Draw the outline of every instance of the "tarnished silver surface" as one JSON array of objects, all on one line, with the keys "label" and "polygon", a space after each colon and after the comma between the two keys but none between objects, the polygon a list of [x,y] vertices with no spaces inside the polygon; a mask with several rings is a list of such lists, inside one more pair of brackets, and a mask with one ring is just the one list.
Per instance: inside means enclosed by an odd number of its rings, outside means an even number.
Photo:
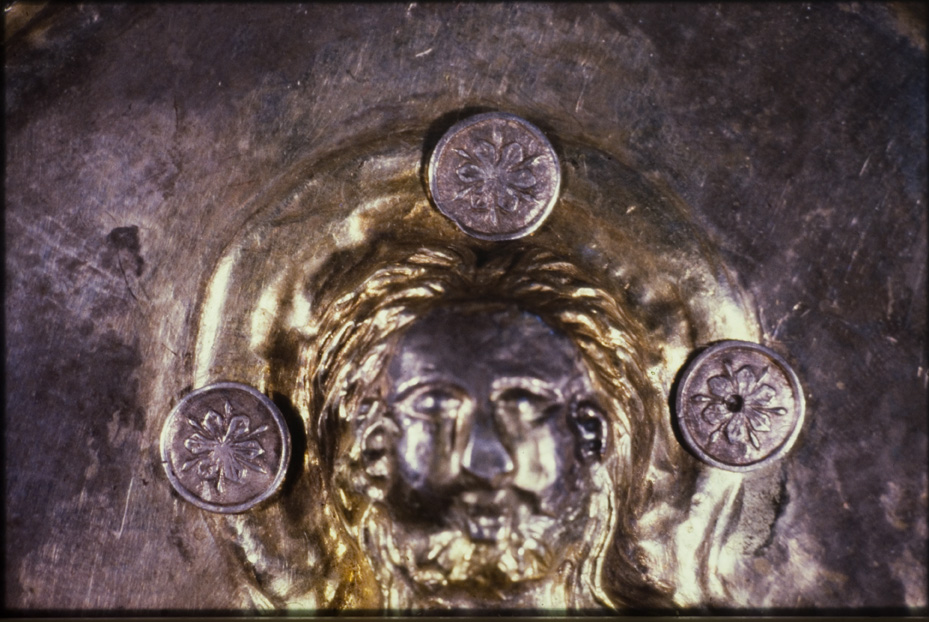
[{"label": "tarnished silver surface", "polygon": [[460,122],[448,130],[436,146],[431,156],[427,173],[430,194],[438,209],[470,235],[484,240],[509,240],[529,235],[542,225],[557,201],[561,178],[560,164],[552,146],[540,130],[530,123],[514,115],[499,112],[477,115]]},{"label": "tarnished silver surface", "polygon": [[684,371],[676,395],[676,417],[684,441],[703,460],[715,466],[737,471],[759,468],[780,458],[791,448],[802,428],[805,410],[805,400],[799,380],[790,365],[777,353],[759,344],[734,341],[727,341],[712,345],[695,358]]},{"label": "tarnished silver surface", "polygon": [[[268,191],[254,199],[255,216],[226,247],[208,281],[199,312],[193,376],[199,384],[232,371],[283,397],[303,419],[307,436],[304,469],[279,504],[246,517],[210,517],[214,539],[242,568],[235,585],[248,590],[247,606],[296,610],[369,609],[396,612],[426,610],[593,610],[601,608],[668,608],[675,602],[702,602],[721,588],[701,586],[699,576],[736,562],[730,538],[713,527],[733,520],[742,479],[719,469],[706,470],[674,440],[667,400],[675,376],[696,344],[734,336],[751,341],[760,339],[748,298],[719,263],[680,201],[623,164],[564,134],[568,185],[552,221],[527,240],[494,243],[470,239],[429,206],[419,178],[422,149],[410,131],[285,171]],[[521,487],[501,475],[488,482],[466,475],[443,487],[410,484],[425,476],[424,460],[436,474],[453,473],[458,456],[441,450],[434,460],[424,457],[442,434],[404,416],[406,403],[392,396],[391,383],[417,382],[416,365],[410,364],[406,380],[391,361],[422,360],[421,373],[442,372],[446,382],[477,398],[495,384],[556,385],[548,399],[568,407],[539,430],[541,444],[523,438]],[[583,352],[580,375],[570,357],[541,354],[533,344],[545,330],[520,332],[518,322],[489,322],[483,314],[466,314],[439,332],[433,314],[462,306],[475,310],[513,306],[569,338],[545,343]],[[581,452],[557,486],[547,486],[536,467]],[[411,499],[426,496],[429,490],[437,513],[410,515]],[[557,379],[586,377],[597,390],[576,386],[565,396]],[[700,493],[704,513],[681,512],[682,500]],[[528,511],[544,501],[560,508],[537,516]],[[515,451],[494,458],[518,471]],[[334,232],[315,246],[305,244],[315,231]],[[556,548],[533,547],[541,539],[561,542]],[[575,491],[564,505],[557,504],[560,490]],[[427,355],[424,335],[432,334],[435,349]],[[499,448],[484,425],[487,449]],[[417,432],[399,434],[405,422]],[[410,349],[407,333],[421,344]]]},{"label": "tarnished silver surface", "polygon": [[[13,611],[48,612],[357,608],[388,609],[373,550],[357,545],[367,523],[351,511],[364,495],[337,496],[354,484],[320,476],[322,443],[305,381],[325,367],[315,351],[321,315],[341,293],[360,292],[331,323],[350,327],[356,306],[379,300],[372,274],[403,292],[395,320],[414,325],[416,293],[438,305],[441,288],[412,290],[424,260],[459,274],[504,259],[511,243],[553,252],[636,319],[651,350],[641,357],[647,379],[666,401],[678,370],[699,346],[728,338],[776,345],[790,355],[806,394],[807,420],[793,449],[768,467],[741,474],[705,465],[678,444],[667,401],[654,405],[654,439],[633,479],[647,493],[614,508],[625,519],[596,573],[609,606],[653,611],[908,612],[926,606],[926,463],[926,42],[922,4],[474,4],[209,6],[12,4],[5,13],[5,598]],[[243,514],[206,513],[174,494],[163,473],[158,441],[167,414],[193,388],[230,378],[249,383],[276,402],[293,433],[295,456],[279,494]],[[561,199],[544,226],[520,241],[485,243],[468,237],[429,204],[425,170],[435,145],[454,123],[490,109],[509,111],[536,124],[556,148],[562,167]],[[493,607],[556,601],[500,590]]]},{"label": "tarnished silver surface", "polygon": [[[389,359],[383,405],[372,402],[365,416],[361,467],[371,480],[357,491],[383,502],[390,515],[389,536],[378,539],[375,528],[365,545],[403,551],[399,558],[370,551],[382,567],[374,570],[395,582],[408,582],[407,590],[451,607],[464,605],[490,586],[501,592],[531,589],[540,593],[579,547],[590,546],[590,512],[595,506],[596,472],[608,440],[609,426],[575,346],[537,317],[515,307],[485,309],[440,308],[408,328]],[[484,607],[499,599],[484,597]],[[583,409],[583,420],[571,415]],[[366,399],[378,400],[373,390]]]},{"label": "tarnished silver surface", "polygon": [[198,507],[214,512],[233,513],[250,509],[274,493],[283,479],[290,455],[289,431],[279,410],[268,398],[252,388],[238,383],[222,382],[198,389],[183,398],[168,417],[161,434],[161,455],[166,474],[172,485],[181,496]]}]

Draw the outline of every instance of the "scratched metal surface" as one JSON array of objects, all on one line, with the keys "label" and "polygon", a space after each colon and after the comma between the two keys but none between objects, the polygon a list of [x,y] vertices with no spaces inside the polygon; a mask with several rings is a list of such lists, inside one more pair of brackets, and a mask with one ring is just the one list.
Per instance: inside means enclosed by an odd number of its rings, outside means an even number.
[{"label": "scratched metal surface", "polygon": [[[487,5],[77,6],[7,9],[5,195],[5,605],[15,610],[224,609],[235,607],[229,565],[196,512],[170,496],[149,422],[190,389],[193,307],[219,255],[249,218],[248,200],[291,163],[406,125],[416,126],[465,107],[499,108],[566,125],[591,145],[621,153],[685,201],[757,304],[763,333],[788,347],[807,392],[810,418],[796,448],[784,462],[770,506],[770,532],[755,544],[742,586],[748,608],[900,608],[926,605],[926,130],[925,13],[913,6],[853,5]],[[174,386],[154,386],[166,371],[180,379]]]}]

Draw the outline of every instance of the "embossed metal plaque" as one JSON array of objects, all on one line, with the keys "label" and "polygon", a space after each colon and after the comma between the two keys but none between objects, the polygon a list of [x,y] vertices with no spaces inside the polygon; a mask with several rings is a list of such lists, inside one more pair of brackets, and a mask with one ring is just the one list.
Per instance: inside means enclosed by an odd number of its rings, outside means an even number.
[{"label": "embossed metal plaque", "polygon": [[[5,5],[5,421],[4,603],[12,615],[151,615],[157,612],[422,613],[925,613],[927,516],[926,203],[926,13],[915,4],[311,3],[258,6],[13,3]],[[234,378],[277,404],[292,441],[288,469],[277,416],[262,413],[263,398],[221,393],[198,405],[195,391]],[[731,340],[768,346],[788,359],[801,385],[778,362],[747,348],[686,371],[707,346]]]}]

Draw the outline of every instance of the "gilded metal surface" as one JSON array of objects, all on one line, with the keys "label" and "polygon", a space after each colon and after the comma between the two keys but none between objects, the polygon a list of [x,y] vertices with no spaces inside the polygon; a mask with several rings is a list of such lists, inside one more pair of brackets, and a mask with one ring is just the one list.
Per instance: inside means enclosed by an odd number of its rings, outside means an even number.
[{"label": "gilded metal surface", "polygon": [[508,240],[526,236],[537,230],[548,216],[557,201],[561,174],[557,154],[540,130],[523,119],[506,113],[485,113],[464,120],[449,129],[436,146],[430,158],[427,176],[430,194],[437,207],[469,235],[486,240]]},{"label": "gilded metal surface", "polygon": [[[5,590],[7,607],[21,611],[232,610],[255,608],[400,610],[437,606],[512,608],[561,607],[707,611],[717,608],[800,612],[867,607],[906,613],[926,605],[926,201],[924,16],[908,5],[425,4],[371,6],[326,4],[266,6],[50,5],[28,15],[18,3],[7,9],[5,94],[6,248]],[[499,299],[473,293],[500,273],[532,283],[568,276],[533,294],[510,281],[505,291],[532,298],[516,306],[576,344],[585,361],[614,336],[608,312],[583,341],[556,320],[560,286],[577,284],[571,299],[621,310],[643,347],[631,358],[643,371],[638,395],[654,396],[624,435],[613,426],[598,463],[595,432],[586,458],[562,466],[591,472],[630,459],[632,487],[579,491],[577,506],[613,498],[611,510],[566,526],[563,573],[524,556],[542,591],[520,590],[518,569],[500,591],[454,584],[468,545],[480,548],[484,574],[520,558],[485,535],[515,534],[520,521],[468,521],[467,501],[438,486],[467,535],[428,573],[414,553],[434,532],[392,549],[389,536],[410,528],[403,513],[364,480],[378,474],[376,435],[366,457],[352,435],[363,430],[350,390],[380,376],[342,354],[396,352],[366,348],[385,329],[397,339],[431,313]],[[677,373],[696,350],[726,338],[764,343],[786,353],[803,382],[809,414],[793,449],[776,462],[746,473],[714,469],[682,447],[670,415]],[[280,493],[242,514],[210,514],[180,499],[163,474],[158,440],[168,412],[196,387],[226,379],[250,384],[274,399],[293,434],[294,452]],[[510,243],[472,240],[429,204],[424,176],[429,155],[445,131],[463,118],[493,110],[513,112],[542,129],[562,164],[561,198],[549,219],[530,236]],[[518,509],[524,496],[503,477],[502,491],[467,497],[479,504]],[[609,534],[610,545],[580,555],[572,544],[579,529]],[[324,395],[342,405],[333,434],[318,434]],[[547,427],[540,435],[577,442],[576,428]],[[594,387],[614,365],[583,366]],[[382,578],[390,564],[412,570],[392,584]],[[317,350],[335,326],[350,340]],[[376,410],[386,430],[405,415]],[[508,462],[490,439],[484,447],[504,469]],[[352,383],[325,370],[364,370]]]},{"label": "gilded metal surface", "polygon": [[[430,206],[421,181],[422,150],[414,132],[393,135],[283,172],[276,185],[254,199],[255,217],[224,250],[209,281],[199,311],[193,378],[198,385],[234,372],[269,393],[285,396],[306,425],[305,467],[276,505],[246,517],[207,517],[217,543],[244,564],[238,582],[248,592],[248,607],[304,610],[537,609],[659,608],[703,602],[718,588],[699,584],[702,573],[718,576],[733,543],[717,526],[731,522],[742,479],[736,474],[702,467],[674,438],[668,401],[675,376],[695,346],[731,337],[754,341],[761,338],[748,300],[690,220],[684,204],[625,165],[565,133],[559,137],[565,164],[565,185],[557,208],[545,225],[527,240],[500,242],[472,240]],[[417,484],[437,429],[415,431],[400,384],[419,385],[424,348],[413,345],[424,338],[435,346],[428,369],[440,372],[460,402],[513,385],[536,389],[561,410],[521,452],[543,453],[521,468],[516,450],[502,452],[479,411],[482,457],[512,472],[476,488],[473,476],[456,477],[454,447],[445,446],[448,485]],[[544,344],[566,352],[547,361],[534,343],[545,330],[493,317],[498,306],[509,305],[567,336]],[[411,499],[427,496],[446,512],[410,522]],[[435,314],[460,308],[471,315],[446,317],[464,341],[437,334]],[[536,471],[578,451],[557,485]],[[701,494],[704,513],[681,512],[681,497]],[[516,333],[496,348],[487,343],[495,331]],[[312,247],[305,240],[319,229],[335,233]],[[540,539],[559,546],[532,549]],[[582,354],[581,374],[571,359]]]},{"label": "gilded metal surface", "polygon": [[248,386],[229,382],[213,384],[199,389],[185,396],[169,415],[161,434],[161,455],[167,477],[177,492],[188,501],[206,510],[225,513],[243,512],[271,496],[281,484],[289,461],[290,447],[289,431],[279,410],[268,398]]},{"label": "gilded metal surface", "polygon": [[[575,345],[537,317],[515,307],[498,308],[439,308],[409,327],[389,353],[384,376],[367,379],[358,394],[336,398],[362,404],[363,412],[349,413],[333,453],[333,485],[339,490],[344,523],[351,525],[351,538],[369,559],[384,601],[394,608],[592,607],[603,594],[598,569],[610,533],[612,492],[606,472],[616,460],[605,457],[607,443],[629,443],[614,436]],[[567,566],[575,568],[567,582],[564,576]]]},{"label": "gilded metal surface", "polygon": [[737,471],[758,468],[783,456],[792,446],[801,432],[805,411],[805,400],[799,380],[790,365],[777,353],[758,344],[727,341],[712,346],[700,354],[686,369],[677,389],[675,414],[684,440],[699,457],[712,465]]}]

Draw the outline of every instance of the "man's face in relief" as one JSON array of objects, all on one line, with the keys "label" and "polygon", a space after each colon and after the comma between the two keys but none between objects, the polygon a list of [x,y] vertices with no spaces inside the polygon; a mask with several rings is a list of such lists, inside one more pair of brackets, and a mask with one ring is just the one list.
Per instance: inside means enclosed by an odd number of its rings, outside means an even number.
[{"label": "man's face in relief", "polygon": [[[607,442],[607,421],[594,400],[589,378],[575,344],[533,315],[512,308],[498,311],[436,310],[416,323],[403,336],[387,367],[388,405],[396,430],[392,444],[393,480],[387,496],[395,521],[403,523],[408,533],[426,537],[444,532],[444,542],[463,537],[472,548],[465,557],[471,564],[527,566],[509,574],[513,579],[537,573],[557,559],[559,547],[581,532],[591,493],[589,470],[600,458]],[[442,546],[437,540],[428,546]]]}]

